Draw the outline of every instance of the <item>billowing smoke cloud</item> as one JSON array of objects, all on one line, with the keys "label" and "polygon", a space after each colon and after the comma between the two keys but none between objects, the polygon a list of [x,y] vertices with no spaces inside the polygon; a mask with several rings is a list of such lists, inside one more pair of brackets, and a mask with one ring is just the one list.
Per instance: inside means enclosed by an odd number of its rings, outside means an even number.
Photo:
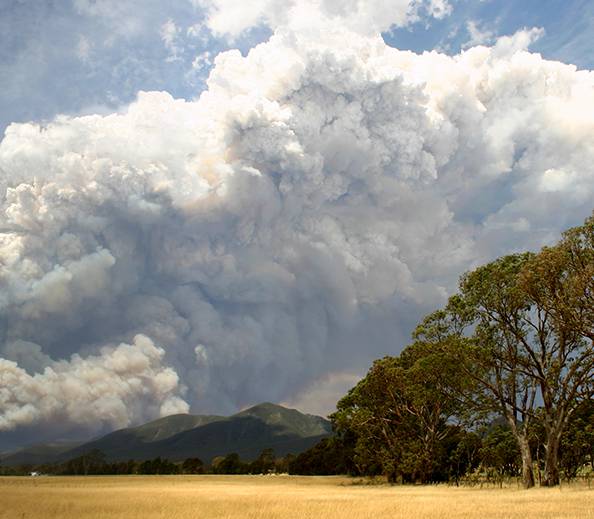
[{"label": "billowing smoke cloud", "polygon": [[111,427],[121,427],[129,424],[130,420],[137,421],[161,414],[165,415],[188,411],[188,405],[178,397],[173,395],[178,389],[179,381],[177,374],[170,368],[163,368],[160,361],[165,351],[156,347],[148,337],[137,335],[132,345],[122,344],[116,347],[103,347],[99,356],[90,356],[84,359],[75,353],[70,361],[51,362],[43,371],[32,376],[11,361],[0,359],[0,379],[3,389],[0,393],[0,403],[3,413],[0,417],[0,430],[11,429],[17,426],[56,421],[66,419],[70,424],[95,427],[101,422]]},{"label": "billowing smoke cloud", "polygon": [[523,31],[490,47],[476,47],[454,57],[433,53],[417,55],[387,47],[381,38],[329,26],[316,36],[284,27],[244,57],[234,50],[218,55],[205,92],[194,102],[176,100],[164,92],[141,93],[126,112],[107,116],[62,117],[43,127],[32,124],[11,125],[0,145],[0,356],[10,360],[0,363],[2,429],[59,420],[91,426],[120,425],[183,409],[224,412],[262,400],[302,402],[314,380],[341,380],[340,373],[362,372],[372,358],[401,349],[415,320],[444,301],[462,271],[505,252],[536,247],[556,239],[561,229],[580,222],[591,210],[594,187],[594,75],[523,50],[539,31]]}]

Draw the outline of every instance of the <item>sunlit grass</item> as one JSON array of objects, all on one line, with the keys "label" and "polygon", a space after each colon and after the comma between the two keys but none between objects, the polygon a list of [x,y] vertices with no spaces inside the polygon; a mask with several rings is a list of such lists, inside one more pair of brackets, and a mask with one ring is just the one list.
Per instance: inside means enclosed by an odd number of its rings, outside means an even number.
[{"label": "sunlit grass", "polygon": [[103,477],[68,477],[0,478],[0,519],[41,518],[77,519],[82,518],[112,518],[141,519],[164,518],[178,519],[195,518],[270,518],[353,519],[358,518],[430,519],[444,518],[519,519],[538,518],[594,519],[594,490],[581,485],[550,489],[537,488],[528,491],[516,488],[488,489],[440,486],[396,486],[355,484],[353,479],[333,477],[232,476],[109,476]]}]

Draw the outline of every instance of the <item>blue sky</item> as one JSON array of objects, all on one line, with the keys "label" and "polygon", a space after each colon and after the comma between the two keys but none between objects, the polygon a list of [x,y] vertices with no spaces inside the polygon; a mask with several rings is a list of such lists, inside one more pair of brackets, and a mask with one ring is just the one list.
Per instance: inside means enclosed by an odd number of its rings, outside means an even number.
[{"label": "blue sky", "polygon": [[472,23],[486,36],[485,44],[492,43],[495,37],[512,34],[521,28],[542,27],[545,31],[544,36],[531,47],[532,51],[541,53],[545,58],[575,64],[580,68],[591,69],[594,65],[594,55],[592,51],[594,39],[594,3],[590,0],[520,0],[516,1],[494,0],[461,0],[453,4],[453,10],[451,15],[440,20],[433,20],[430,24],[418,23],[409,28],[399,29],[384,36],[387,43],[401,49],[408,49],[420,52],[437,48],[449,53],[458,53],[472,38],[468,24]]},{"label": "blue sky", "polygon": [[[132,0],[125,2],[78,0],[2,0],[0,8],[0,130],[13,121],[47,120],[60,113],[72,114],[109,112],[131,102],[139,90],[166,90],[175,97],[192,99],[202,91],[214,57],[222,50],[238,47],[243,53],[270,36],[270,30],[265,27],[252,28],[233,41],[213,35],[205,26],[203,9],[189,0],[170,2]],[[425,18],[411,25],[384,33],[384,38],[389,45],[418,52],[436,49],[452,54],[474,42],[493,43],[498,36],[509,35],[525,27],[542,27],[546,34],[531,47],[546,58],[572,63],[581,68],[593,68],[594,2],[590,0],[453,0],[451,14],[441,19]],[[166,33],[168,22],[173,22],[174,32],[168,40]]]}]

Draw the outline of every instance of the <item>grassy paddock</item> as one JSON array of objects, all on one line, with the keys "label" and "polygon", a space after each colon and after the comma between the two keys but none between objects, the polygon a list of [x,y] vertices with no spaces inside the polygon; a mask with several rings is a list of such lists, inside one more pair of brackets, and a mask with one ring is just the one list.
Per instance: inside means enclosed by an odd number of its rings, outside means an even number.
[{"label": "grassy paddock", "polygon": [[458,518],[519,519],[540,518],[594,519],[594,491],[582,485],[551,489],[538,488],[527,491],[516,488],[491,488],[435,486],[405,486],[369,485],[341,477],[233,476],[106,476],[102,477],[76,477],[0,478],[0,519],[44,518],[76,519],[80,518],[123,519],[250,518],[375,519],[384,517],[394,519],[449,519]]}]

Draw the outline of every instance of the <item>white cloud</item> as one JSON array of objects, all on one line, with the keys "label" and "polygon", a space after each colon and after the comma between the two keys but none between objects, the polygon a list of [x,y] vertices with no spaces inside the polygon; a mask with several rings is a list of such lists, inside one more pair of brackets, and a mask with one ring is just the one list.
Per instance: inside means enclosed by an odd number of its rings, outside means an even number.
[{"label": "white cloud", "polygon": [[529,29],[527,28],[522,29],[510,36],[504,36],[497,38],[495,46],[495,52],[498,54],[503,54],[510,55],[520,51],[528,49],[532,44],[544,35],[544,29],[535,27]]},{"label": "white cloud", "polygon": [[453,8],[451,4],[450,4],[448,0],[431,0],[427,8],[428,12],[436,19],[442,19],[452,14]]},{"label": "white cloud", "polygon": [[469,20],[466,24],[466,29],[469,35],[469,40],[461,46],[464,49],[479,45],[484,45],[492,43],[496,37],[496,33],[492,30],[480,27],[478,22],[473,20]]},{"label": "white cloud", "polygon": [[181,51],[178,41],[180,30],[172,19],[168,19],[161,27],[161,36],[163,43],[169,52],[167,60],[172,61],[181,59],[179,55]]},{"label": "white cloud", "polygon": [[196,56],[192,63],[192,68],[194,69],[201,70],[210,67],[212,64],[212,59],[210,51],[206,51],[201,53]]},{"label": "white cloud", "polygon": [[274,30],[282,27],[306,31],[318,30],[322,27],[341,26],[358,33],[370,35],[387,30],[394,26],[402,27],[419,20],[421,16],[429,16],[437,19],[450,15],[452,8],[447,0],[273,0],[253,0],[249,2],[237,2],[233,0],[193,0],[207,11],[207,25],[215,34],[235,39],[248,29],[260,26],[266,26]]}]

